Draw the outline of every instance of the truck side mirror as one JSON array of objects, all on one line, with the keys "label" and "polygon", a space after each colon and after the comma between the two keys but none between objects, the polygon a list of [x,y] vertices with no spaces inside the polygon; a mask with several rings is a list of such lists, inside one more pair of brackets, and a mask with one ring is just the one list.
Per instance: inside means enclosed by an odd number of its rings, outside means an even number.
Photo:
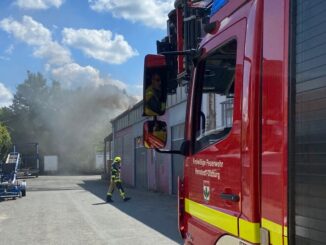
[{"label": "truck side mirror", "polygon": [[166,60],[165,56],[161,55],[146,55],[144,65],[144,72],[143,89],[144,87],[143,96],[143,116],[160,116],[164,114],[166,109],[167,91],[167,69]]},{"label": "truck side mirror", "polygon": [[143,128],[143,138],[144,142],[143,143],[145,148],[150,149],[161,149],[165,147],[167,140],[167,125],[165,122],[161,121],[153,120],[155,121],[148,121],[144,123]]}]

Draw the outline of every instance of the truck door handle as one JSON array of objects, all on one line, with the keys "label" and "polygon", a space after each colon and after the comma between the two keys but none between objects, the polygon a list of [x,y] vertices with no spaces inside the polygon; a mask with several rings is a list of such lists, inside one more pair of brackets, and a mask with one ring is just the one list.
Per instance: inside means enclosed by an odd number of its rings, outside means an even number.
[{"label": "truck door handle", "polygon": [[221,193],[220,196],[222,199],[230,201],[237,202],[241,199],[240,198],[238,195],[234,194],[225,193]]}]

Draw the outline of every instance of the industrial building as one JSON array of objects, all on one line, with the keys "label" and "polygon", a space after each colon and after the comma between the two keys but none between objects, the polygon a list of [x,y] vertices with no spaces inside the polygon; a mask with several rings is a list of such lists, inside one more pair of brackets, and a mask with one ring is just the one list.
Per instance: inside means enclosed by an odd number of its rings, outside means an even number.
[{"label": "industrial building", "polygon": [[[122,177],[125,184],[139,189],[155,191],[171,194],[177,194],[177,180],[178,176],[183,176],[183,157],[179,155],[164,154],[144,148],[143,143],[143,124],[146,119],[142,116],[143,112],[143,102],[141,101],[130,109],[124,112],[111,121],[112,127],[112,134],[105,139],[105,152],[109,151],[113,155],[121,155],[123,160],[122,169]],[[187,86],[178,87],[176,93],[168,96],[167,105],[167,113],[159,119],[167,122],[168,128],[168,138],[167,149],[178,149],[183,141],[187,91]],[[108,166],[105,167],[107,172]]]},{"label": "industrial building", "polygon": [[[183,177],[183,156],[175,154],[163,154],[150,149],[146,149],[143,145],[143,124],[147,119],[143,116],[143,102],[141,101],[130,109],[122,113],[111,121],[112,127],[112,132],[109,136],[105,138],[105,147],[104,152],[108,152],[111,157],[118,155],[122,156],[123,161],[122,168],[122,177],[125,184],[139,189],[155,191],[171,194],[177,194],[178,176]],[[182,86],[177,88],[176,93],[167,97],[167,110],[163,117],[158,117],[158,119],[166,122],[168,126],[168,141],[165,149],[179,150],[184,137],[185,114],[186,108],[187,86]],[[217,97],[213,98],[205,94],[201,111],[206,115],[206,126],[208,129],[212,123],[216,127],[227,127],[232,121],[233,107],[230,99],[226,101]],[[104,156],[104,160],[107,164],[105,170],[107,172],[111,161],[107,161],[106,156]]]}]

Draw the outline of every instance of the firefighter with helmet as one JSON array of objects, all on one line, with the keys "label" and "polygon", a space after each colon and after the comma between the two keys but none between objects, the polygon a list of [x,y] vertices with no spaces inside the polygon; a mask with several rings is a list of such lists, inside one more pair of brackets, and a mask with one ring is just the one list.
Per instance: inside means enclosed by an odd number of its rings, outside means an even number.
[{"label": "firefighter with helmet", "polygon": [[124,190],[122,186],[122,183],[120,174],[121,162],[121,158],[120,156],[116,156],[111,166],[111,179],[109,187],[107,194],[106,201],[109,202],[113,202],[112,197],[115,187],[119,190],[120,196],[122,197],[123,201],[127,201],[130,200],[130,197],[126,197],[125,191]]}]

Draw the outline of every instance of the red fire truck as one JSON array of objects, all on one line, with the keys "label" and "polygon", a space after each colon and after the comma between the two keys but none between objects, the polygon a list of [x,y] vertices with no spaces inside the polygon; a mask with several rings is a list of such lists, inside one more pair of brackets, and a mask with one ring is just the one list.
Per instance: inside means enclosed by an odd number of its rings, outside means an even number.
[{"label": "red fire truck", "polygon": [[[178,0],[169,15],[167,37],[157,42],[158,54],[145,56],[144,83],[144,115],[153,118],[144,125],[144,144],[149,148],[154,148],[158,151],[184,155],[184,178],[179,180],[178,206],[179,214],[179,230],[186,244],[326,244],[326,0],[218,0],[212,1]],[[158,119],[164,114],[167,95],[175,92],[176,86],[187,86],[188,95],[184,141],[180,149],[165,150],[157,148],[158,143],[163,147],[167,133],[166,123]],[[159,86],[155,88],[152,84],[157,74],[160,78]]]}]

